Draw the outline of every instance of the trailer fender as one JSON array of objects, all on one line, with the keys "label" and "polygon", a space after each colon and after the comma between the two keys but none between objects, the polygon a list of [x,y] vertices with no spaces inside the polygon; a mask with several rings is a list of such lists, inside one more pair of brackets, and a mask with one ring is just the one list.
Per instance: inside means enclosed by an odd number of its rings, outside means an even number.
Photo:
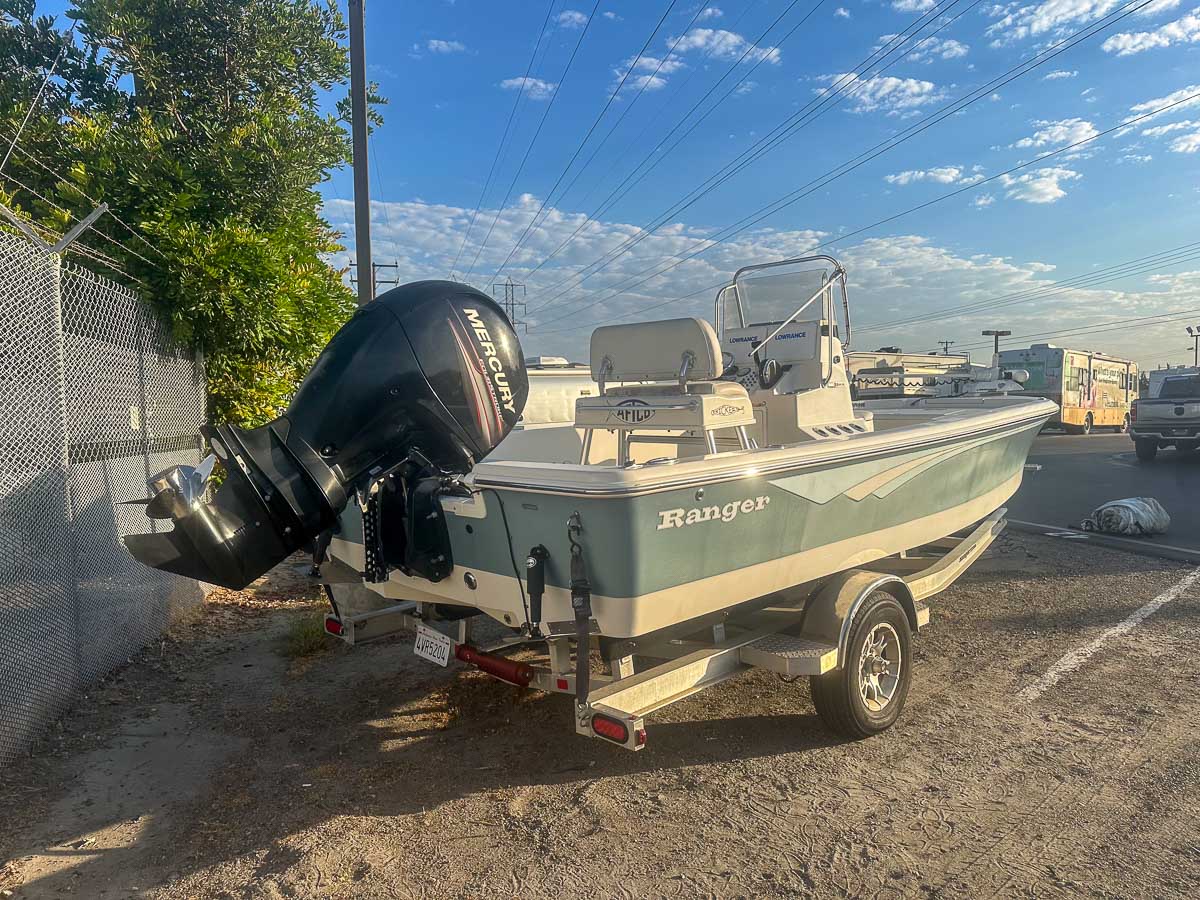
[{"label": "trailer fender", "polygon": [[843,664],[851,626],[860,607],[875,591],[883,591],[892,595],[905,611],[911,629],[915,633],[919,627],[916,603],[907,584],[899,576],[860,569],[851,569],[833,576],[816,593],[807,605],[804,621],[804,635],[838,646],[838,668]]}]

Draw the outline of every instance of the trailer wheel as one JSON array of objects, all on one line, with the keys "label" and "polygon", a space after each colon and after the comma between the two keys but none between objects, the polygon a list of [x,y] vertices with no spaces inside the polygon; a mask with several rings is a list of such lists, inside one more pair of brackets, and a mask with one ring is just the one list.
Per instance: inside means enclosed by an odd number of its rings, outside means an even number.
[{"label": "trailer wheel", "polygon": [[829,729],[850,739],[861,739],[883,732],[896,721],[905,703],[911,679],[911,635],[907,615],[895,598],[882,590],[870,595],[855,617],[841,668],[810,679],[813,701],[818,714]]},{"label": "trailer wheel", "polygon": [[1148,439],[1138,439],[1134,441],[1136,455],[1139,461],[1150,462],[1154,460],[1158,451],[1158,444],[1156,440]]}]

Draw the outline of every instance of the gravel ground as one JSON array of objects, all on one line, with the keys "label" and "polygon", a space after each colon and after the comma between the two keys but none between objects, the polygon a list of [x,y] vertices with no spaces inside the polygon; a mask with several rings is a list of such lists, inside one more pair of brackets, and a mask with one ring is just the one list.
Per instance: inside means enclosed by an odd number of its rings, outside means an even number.
[{"label": "gravel ground", "polygon": [[84,700],[54,731],[35,757],[5,772],[0,826],[0,896],[276,898],[542,896],[991,896],[1194,897],[1200,895],[1200,750],[1193,733],[1200,716],[1200,584],[1190,588],[1029,703],[1017,697],[1069,651],[1093,640],[1189,573],[1181,564],[1010,532],[933,606],[932,626],[915,641],[917,663],[910,702],[895,729],[866,742],[844,743],[821,730],[803,681],[792,685],[757,670],[652,716],[647,750],[634,754],[572,733],[569,697],[523,693],[465,669],[438,670],[412,657],[410,641],[396,640],[350,650],[339,645],[297,660],[285,652],[296,622],[318,609],[309,586],[288,567],[248,592],[219,592],[197,615]]}]

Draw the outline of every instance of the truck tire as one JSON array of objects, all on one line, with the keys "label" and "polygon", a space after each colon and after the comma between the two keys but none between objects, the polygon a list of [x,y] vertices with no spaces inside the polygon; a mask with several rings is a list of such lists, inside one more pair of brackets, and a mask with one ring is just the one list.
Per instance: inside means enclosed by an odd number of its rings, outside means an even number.
[{"label": "truck tire", "polygon": [[1093,431],[1094,423],[1093,415],[1089,412],[1085,417],[1081,432],[1086,435],[1090,435]]},{"label": "truck tire", "polygon": [[1137,459],[1143,462],[1150,462],[1154,460],[1158,451],[1158,444],[1156,440],[1148,439],[1138,439],[1134,441]]},{"label": "truck tire", "polygon": [[855,615],[841,668],[822,675],[809,677],[814,707],[826,727],[837,734],[855,740],[871,737],[892,726],[902,711],[910,687],[912,662],[911,635],[907,614],[894,597],[883,591],[874,591]]}]

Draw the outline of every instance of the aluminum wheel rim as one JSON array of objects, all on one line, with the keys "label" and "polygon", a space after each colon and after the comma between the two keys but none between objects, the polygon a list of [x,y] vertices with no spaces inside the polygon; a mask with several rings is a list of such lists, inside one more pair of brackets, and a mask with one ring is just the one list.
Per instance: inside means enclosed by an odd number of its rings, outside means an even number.
[{"label": "aluminum wheel rim", "polygon": [[865,706],[871,713],[879,713],[886,709],[897,693],[903,661],[899,636],[895,628],[887,623],[879,623],[872,628],[863,644],[859,666],[859,692]]}]

